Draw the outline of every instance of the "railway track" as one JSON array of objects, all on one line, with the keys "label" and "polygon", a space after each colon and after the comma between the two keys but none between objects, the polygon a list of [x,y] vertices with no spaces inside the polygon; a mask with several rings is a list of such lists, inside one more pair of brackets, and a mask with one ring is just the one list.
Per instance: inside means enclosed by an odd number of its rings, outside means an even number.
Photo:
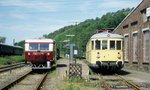
[{"label": "railway track", "polygon": [[28,72],[30,73],[28,73],[24,75],[20,78],[19,78],[5,87],[1,90],[8,90],[6,89],[13,90],[40,90],[41,87],[47,76],[48,72],[40,74],[36,73]]},{"label": "railway track", "polygon": [[11,86],[11,84],[18,81],[26,75],[32,71],[33,70],[29,67],[25,66],[25,64],[23,63],[18,63],[16,64],[8,65],[1,67],[0,68],[0,90],[4,89],[7,90],[7,88],[5,88]]},{"label": "railway track", "polygon": [[[107,79],[106,78],[104,79],[102,75],[98,75],[100,76],[100,81],[101,79],[102,87],[106,90],[110,90],[117,89],[121,90],[119,89],[125,89],[138,90],[145,90],[131,81],[130,80],[126,80],[126,79],[117,74],[114,74],[116,75],[112,75],[116,78],[114,79],[115,78]],[[110,82],[114,81],[113,82],[113,83]]]},{"label": "railway track", "polygon": [[30,71],[29,71],[24,74],[20,75],[20,77],[16,78],[15,77],[12,81],[11,79],[11,82],[6,83],[1,86],[0,89],[3,90],[7,90],[13,85],[18,82],[24,78],[30,73],[32,72]]},{"label": "railway track", "polygon": [[115,74],[116,76],[120,78],[123,82],[127,83],[128,86],[130,87],[130,86],[135,90],[145,90],[143,89],[138,85],[134,83],[129,81],[117,74]]},{"label": "railway track", "polygon": [[14,69],[19,68],[25,66],[25,64],[23,63],[15,63],[17,64],[13,64],[0,67],[0,73]]},{"label": "railway track", "polygon": [[84,84],[84,85],[92,87],[97,87],[103,90],[146,90],[144,89],[149,90],[150,88],[150,83],[142,82],[136,82],[132,80],[127,79],[124,77],[117,74],[111,75],[107,75],[93,74],[94,75],[90,75],[88,80],[90,80]]}]

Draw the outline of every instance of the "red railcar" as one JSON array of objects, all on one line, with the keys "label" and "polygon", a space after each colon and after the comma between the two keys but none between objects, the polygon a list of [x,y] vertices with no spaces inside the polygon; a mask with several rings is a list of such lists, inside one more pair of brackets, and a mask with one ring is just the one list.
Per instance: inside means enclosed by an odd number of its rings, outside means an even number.
[{"label": "red railcar", "polygon": [[28,60],[29,61],[32,63],[32,69],[50,69],[53,63],[55,63],[56,57],[56,45],[54,40],[50,39],[31,39],[29,40],[25,40],[25,60],[26,64]]}]

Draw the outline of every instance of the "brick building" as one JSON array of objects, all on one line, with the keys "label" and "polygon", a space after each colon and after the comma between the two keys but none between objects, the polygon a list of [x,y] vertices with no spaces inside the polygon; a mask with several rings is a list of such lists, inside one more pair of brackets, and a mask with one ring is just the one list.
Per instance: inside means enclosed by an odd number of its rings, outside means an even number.
[{"label": "brick building", "polygon": [[150,0],[143,0],[140,4],[131,11],[121,23],[117,26],[113,32],[119,34],[124,35],[124,58],[127,63],[128,61],[128,65],[132,67],[138,67],[138,69],[150,70]]}]

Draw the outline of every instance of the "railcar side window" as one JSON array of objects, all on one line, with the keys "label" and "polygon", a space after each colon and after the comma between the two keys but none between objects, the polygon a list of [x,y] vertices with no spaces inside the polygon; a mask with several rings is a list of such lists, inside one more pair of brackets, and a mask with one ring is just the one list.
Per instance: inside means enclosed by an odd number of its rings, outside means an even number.
[{"label": "railcar side window", "polygon": [[110,44],[110,50],[115,50],[115,41],[112,41],[111,39]]},{"label": "railcar side window", "polygon": [[96,50],[100,50],[100,43],[101,45],[100,40],[96,40],[95,43],[95,48]]},{"label": "railcar side window", "polygon": [[40,44],[40,50],[49,50],[49,44]]},{"label": "railcar side window", "polygon": [[117,41],[117,50],[121,50],[121,41]]},{"label": "railcar side window", "polygon": [[102,43],[102,50],[108,49],[107,48],[107,40],[103,40]]},{"label": "railcar side window", "polygon": [[92,41],[92,46],[91,47],[93,51],[94,48],[94,41]]},{"label": "railcar side window", "polygon": [[29,44],[29,50],[38,50],[38,44]]}]

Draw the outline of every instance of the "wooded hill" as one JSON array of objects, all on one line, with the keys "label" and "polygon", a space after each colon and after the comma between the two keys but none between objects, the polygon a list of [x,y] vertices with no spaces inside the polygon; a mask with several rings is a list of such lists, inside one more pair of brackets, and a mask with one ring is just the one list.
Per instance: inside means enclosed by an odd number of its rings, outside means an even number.
[{"label": "wooded hill", "polygon": [[[119,25],[119,24],[133,8],[132,9],[128,8],[126,9],[119,10],[115,12],[109,12],[104,15],[101,17],[100,18],[98,17],[94,19],[89,19],[79,23],[76,25],[64,26],[66,27],[60,28],[60,29],[48,34],[43,35],[43,37],[48,38],[54,39],[56,41],[58,48],[61,48],[61,50],[66,50],[63,48],[65,44],[70,43],[75,43],[79,50],[81,50],[81,52],[85,52],[86,48],[86,45],[91,36],[95,33],[95,31],[100,29],[109,28],[113,29]],[[22,41],[18,43],[16,44],[24,47],[24,41]],[[67,37],[65,36],[69,34],[72,34],[76,36],[73,37]],[[68,40],[69,38],[70,42],[63,42],[64,40]]]},{"label": "wooded hill", "polygon": [[[87,42],[90,38],[95,32],[96,30],[106,28],[112,28],[110,29],[117,27],[117,26],[126,16],[133,8],[132,9],[129,8],[125,9],[119,10],[116,12],[109,12],[104,15],[100,18],[98,17],[95,19],[89,19],[76,25],[74,25],[66,26],[56,31],[43,36],[47,38],[51,38],[55,40],[56,40],[57,45],[62,49],[64,48],[62,48],[66,43],[62,42],[65,40],[69,39],[71,41],[68,43],[75,43],[76,45],[79,49],[80,50],[84,52],[85,52]],[[76,36],[73,37],[67,37],[65,36],[69,34],[72,34]]]}]

